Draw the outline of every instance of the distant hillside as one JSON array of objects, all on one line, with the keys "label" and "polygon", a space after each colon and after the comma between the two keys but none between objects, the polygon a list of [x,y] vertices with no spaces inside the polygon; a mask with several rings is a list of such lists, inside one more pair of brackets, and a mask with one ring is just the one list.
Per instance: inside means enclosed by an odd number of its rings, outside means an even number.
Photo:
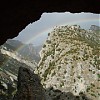
[{"label": "distant hillside", "polygon": [[91,25],[90,30],[95,31],[100,31],[100,27],[95,25]]},{"label": "distant hillside", "polygon": [[23,43],[17,40],[14,40],[10,39],[6,41],[7,42],[3,44],[5,47],[14,51],[16,50],[23,45],[25,45]]},{"label": "distant hillside", "polygon": [[[55,89],[57,89],[64,92],[70,92],[77,96],[78,96],[81,94],[87,94],[85,95],[93,100],[99,100],[100,95],[99,90],[100,92],[100,72],[99,74],[100,66],[100,32],[98,33],[95,31],[94,30],[92,25],[92,30],[88,30],[81,29],[81,27],[77,25],[73,25],[71,26],[59,26],[55,28],[54,29],[53,31],[48,34],[48,38],[43,46],[42,51],[41,49],[40,55],[41,59],[39,63],[39,67],[34,71],[39,74],[42,79],[42,83],[44,87],[44,88],[48,88],[52,87]],[[51,98],[51,100],[69,100],[67,96],[62,94],[59,94],[59,91],[55,94],[51,89],[47,91],[47,94],[49,94]],[[76,100],[86,100],[88,99],[82,98]],[[59,95],[59,99],[52,99],[54,98],[58,98]],[[69,99],[72,100],[74,99]]]},{"label": "distant hillside", "polygon": [[21,42],[17,40],[9,40],[11,39],[7,40],[7,42],[2,45],[3,47],[10,51],[15,52],[16,52],[23,57],[28,60],[32,60],[30,61],[34,60],[38,63],[40,59],[39,52],[38,53],[38,48],[33,47],[33,45],[31,44],[24,44]]},{"label": "distant hillside", "polygon": [[98,33],[100,36],[100,27],[95,25],[91,25],[90,30],[92,30],[94,32]]},{"label": "distant hillside", "polygon": [[24,48],[19,49],[18,52],[22,57],[26,58],[26,59],[31,61],[34,60],[38,63],[40,59],[39,53],[36,51],[35,46],[34,48],[32,44],[27,44],[22,47]]}]

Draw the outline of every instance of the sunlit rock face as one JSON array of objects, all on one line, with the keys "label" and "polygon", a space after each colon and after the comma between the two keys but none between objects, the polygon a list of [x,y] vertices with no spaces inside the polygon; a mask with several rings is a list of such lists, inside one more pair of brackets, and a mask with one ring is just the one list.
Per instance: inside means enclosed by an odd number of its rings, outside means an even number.
[{"label": "sunlit rock face", "polygon": [[[52,87],[59,90],[68,93],[66,92],[70,92],[77,96],[81,94],[81,93],[86,94],[87,97],[92,99],[95,100],[99,100],[100,92],[99,94],[100,86],[100,72],[99,74],[100,67],[99,63],[100,63],[100,39],[100,32],[96,33],[96,31],[90,30],[88,31],[84,29],[81,29],[81,27],[77,25],[72,25],[74,26],[63,26],[55,27],[53,31],[52,32],[48,34],[48,38],[45,43],[40,53],[41,59],[39,63],[39,67],[35,70],[35,73],[38,73],[42,79],[42,83],[44,87],[44,88],[48,88]],[[51,89],[50,91],[46,91],[50,94],[52,94],[52,93]],[[67,99],[66,95],[63,100],[67,100]],[[51,96],[54,97],[54,95]]]}]

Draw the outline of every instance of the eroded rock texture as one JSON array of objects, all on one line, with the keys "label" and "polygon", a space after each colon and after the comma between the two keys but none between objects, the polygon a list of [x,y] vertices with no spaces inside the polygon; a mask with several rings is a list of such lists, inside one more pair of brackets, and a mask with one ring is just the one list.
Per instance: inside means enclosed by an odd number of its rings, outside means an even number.
[{"label": "eroded rock texture", "polygon": [[[95,26],[92,26],[92,30],[86,30],[77,25],[70,25],[72,26],[67,25],[65,26],[59,26],[55,28],[49,33],[48,32],[48,37],[44,44],[42,50],[41,48],[40,55],[41,59],[38,65],[38,66],[34,72],[36,72],[41,78],[42,79],[41,82],[42,83],[44,88],[46,89],[52,86],[55,89],[57,89],[61,91],[61,92],[65,92],[64,97],[60,96],[61,98],[56,100],[67,100],[66,96],[67,92],[70,92],[75,95],[79,96],[81,92],[85,94],[85,95],[93,100],[99,100],[99,93],[100,85],[99,87],[100,81],[99,83],[100,77],[99,71],[100,69],[99,63],[100,59],[99,57],[100,47],[100,42],[99,37],[100,39],[99,31],[99,27]],[[50,90],[49,93],[52,98],[58,97],[59,92],[57,95]],[[78,99],[81,100],[88,100],[86,99]],[[67,99],[70,100],[74,100],[72,99]]]},{"label": "eroded rock texture", "polygon": [[18,81],[17,88],[18,90],[13,100],[45,100],[45,97],[43,88],[40,82],[40,78],[38,76],[28,69],[23,67],[20,67],[19,70],[18,77]]},{"label": "eroded rock texture", "polygon": [[3,44],[7,39],[12,38],[18,35],[18,33],[24,29],[28,24],[33,22],[39,19],[42,13],[45,12],[66,12],[66,11],[74,13],[77,12],[75,13],[83,12],[100,13],[100,8],[99,10],[100,5],[100,1],[98,0],[60,0],[56,1],[52,0],[21,0],[2,0],[4,1],[0,1],[0,44]]}]

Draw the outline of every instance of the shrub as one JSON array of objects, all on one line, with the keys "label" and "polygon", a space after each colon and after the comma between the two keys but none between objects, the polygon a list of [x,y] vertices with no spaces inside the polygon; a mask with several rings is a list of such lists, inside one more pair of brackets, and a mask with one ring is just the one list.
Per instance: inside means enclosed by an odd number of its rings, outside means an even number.
[{"label": "shrub", "polygon": [[51,44],[51,41],[49,40],[45,41],[49,44]]},{"label": "shrub", "polygon": [[87,87],[86,91],[89,92],[90,88],[91,87]]},{"label": "shrub", "polygon": [[58,66],[58,71],[61,67],[62,66]]},{"label": "shrub", "polygon": [[66,74],[67,72],[65,69],[64,73]]},{"label": "shrub", "polygon": [[60,87],[64,86],[64,82],[61,82]]},{"label": "shrub", "polygon": [[54,59],[54,57],[55,56],[51,55],[52,59]]},{"label": "shrub", "polygon": [[62,49],[59,48],[55,51],[60,51]]},{"label": "shrub", "polygon": [[55,61],[51,62],[50,61],[49,66],[55,66],[55,62],[53,62]]},{"label": "shrub", "polygon": [[50,33],[48,33],[48,36],[50,36]]},{"label": "shrub", "polygon": [[44,44],[43,47],[44,48],[47,46]]},{"label": "shrub", "polygon": [[77,76],[78,79],[82,78],[80,77],[82,76]]},{"label": "shrub", "polygon": [[97,74],[98,78],[100,78],[100,74]]},{"label": "shrub", "polygon": [[52,73],[52,77],[53,76],[56,74],[55,71]]},{"label": "shrub", "polygon": [[92,93],[91,92],[91,96],[97,97],[96,96],[96,95]]}]

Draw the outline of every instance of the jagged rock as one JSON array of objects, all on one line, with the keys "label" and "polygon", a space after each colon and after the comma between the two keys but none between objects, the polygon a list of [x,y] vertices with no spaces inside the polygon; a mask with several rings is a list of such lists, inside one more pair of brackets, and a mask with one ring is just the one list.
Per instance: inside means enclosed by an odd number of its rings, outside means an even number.
[{"label": "jagged rock", "polygon": [[40,82],[40,77],[39,79],[38,75],[34,74],[33,72],[26,68],[22,67],[21,68],[20,66],[18,75],[18,79],[17,90],[18,88],[16,95],[15,95],[13,100],[45,100],[45,97],[43,88]]}]

